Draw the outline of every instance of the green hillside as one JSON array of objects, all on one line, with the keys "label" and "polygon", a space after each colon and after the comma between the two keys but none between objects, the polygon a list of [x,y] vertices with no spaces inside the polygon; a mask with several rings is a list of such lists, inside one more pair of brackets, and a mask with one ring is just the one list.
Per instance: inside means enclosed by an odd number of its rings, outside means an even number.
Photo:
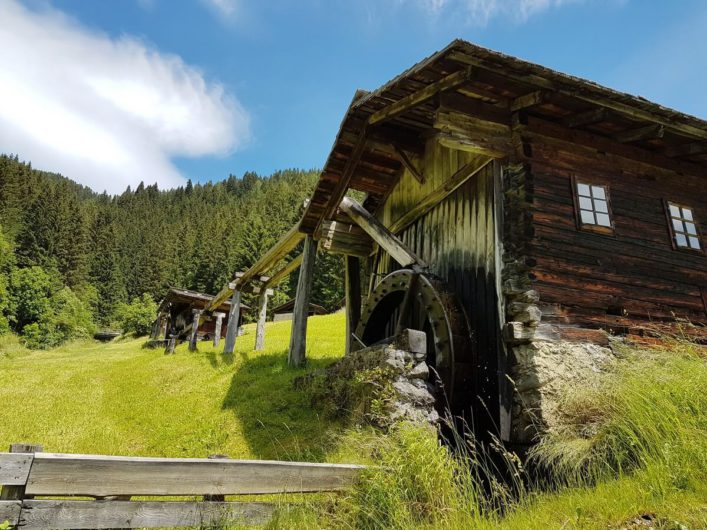
[{"label": "green hillside", "polygon": [[[29,351],[11,347],[7,336],[0,340],[0,374],[4,406],[0,408],[0,447],[23,441],[43,444],[46,451],[63,452],[184,457],[204,457],[214,453],[224,453],[235,458],[330,460],[339,458],[337,440],[342,427],[319,416],[310,407],[306,396],[292,388],[292,380],[305,370],[289,368],[285,362],[291,322],[268,324],[265,352],[253,352],[254,325],[245,326],[246,334],[238,339],[236,354],[227,356],[215,351],[210,342],[200,342],[198,352],[188,352],[186,344],[179,345],[175,355],[166,356],[161,349],[144,349],[145,338],[114,342],[106,345],[97,343],[73,343],[48,351]],[[329,364],[343,351],[344,313],[310,319],[309,369]]]}]

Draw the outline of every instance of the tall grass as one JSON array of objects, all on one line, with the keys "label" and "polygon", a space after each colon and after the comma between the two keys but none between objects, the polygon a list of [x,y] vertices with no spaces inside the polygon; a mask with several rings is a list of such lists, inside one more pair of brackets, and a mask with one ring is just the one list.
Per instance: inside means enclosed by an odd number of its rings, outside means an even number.
[{"label": "tall grass", "polygon": [[560,430],[545,438],[533,451],[531,463],[552,472],[546,481],[531,481],[514,455],[505,452],[499,443],[482,448],[470,438],[456,441],[454,451],[439,443],[435,431],[404,424],[358,448],[379,465],[368,470],[356,488],[337,503],[311,511],[298,511],[295,518],[282,517],[273,523],[273,528],[348,528],[365,529],[442,528],[457,529],[634,528],[634,521],[648,518],[655,528],[678,529],[707,527],[707,369],[701,347],[677,342],[661,350],[625,350],[611,375],[578,388],[565,399]]},{"label": "tall grass", "polygon": [[591,484],[642,470],[653,488],[684,487],[691,481],[707,479],[707,373],[703,348],[687,343],[676,342],[666,349],[634,350],[624,349],[624,358],[610,375],[577,389],[566,397],[559,429],[544,438],[532,451],[532,459],[551,471],[555,481],[573,486]]}]

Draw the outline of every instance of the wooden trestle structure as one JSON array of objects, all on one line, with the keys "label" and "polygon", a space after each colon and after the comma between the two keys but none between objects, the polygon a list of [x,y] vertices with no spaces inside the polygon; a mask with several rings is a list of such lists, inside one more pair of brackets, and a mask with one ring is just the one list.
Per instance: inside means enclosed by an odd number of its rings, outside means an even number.
[{"label": "wooden trestle structure", "polygon": [[[299,221],[249,269],[236,277],[212,301],[209,312],[231,298],[229,326],[238,319],[242,291],[261,292],[258,333],[261,337],[268,291],[300,266],[289,355],[290,364],[301,364],[305,361],[307,314],[316,250],[346,255],[347,351],[393,333],[401,326],[427,330],[432,365],[454,373],[446,379],[484,403],[485,412],[507,437],[512,393],[508,379],[513,348],[538,338],[550,340],[594,340],[599,329],[626,332],[654,322],[680,318],[707,325],[707,269],[699,222],[692,220],[693,214],[705,216],[705,182],[707,178],[707,122],[636,97],[458,40],[372,92],[358,91],[348,109],[320,177]],[[613,195],[599,206],[615,215],[610,226],[592,228],[582,223],[577,181]],[[702,245],[684,251],[677,248],[673,225],[678,227]],[[372,280],[365,291],[361,285],[361,269],[364,264]],[[230,328],[224,351],[232,352],[237,335]],[[281,264],[301,242],[305,248],[298,258]],[[365,193],[363,204],[347,196],[349,189]]]}]

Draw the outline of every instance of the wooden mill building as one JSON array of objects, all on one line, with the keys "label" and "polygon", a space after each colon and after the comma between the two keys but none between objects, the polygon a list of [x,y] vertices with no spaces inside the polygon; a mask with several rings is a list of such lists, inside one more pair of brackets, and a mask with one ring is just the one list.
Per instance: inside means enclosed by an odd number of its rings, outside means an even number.
[{"label": "wooden mill building", "polygon": [[[509,381],[519,347],[541,340],[605,343],[607,334],[643,333],[655,325],[667,329],[679,323],[694,336],[707,338],[707,260],[703,235],[707,220],[707,121],[596,84],[458,40],[371,92],[359,91],[346,112],[319,181],[297,225],[255,265],[215,298],[215,304],[230,296],[236,303],[245,286],[268,284],[268,274],[304,240],[304,253],[275,275],[283,275],[301,264],[289,359],[297,364],[304,360],[307,308],[316,249],[347,255],[347,328],[349,348],[359,348],[392,335],[403,326],[427,331],[428,361],[438,374],[455,413],[472,414],[477,427],[497,426],[506,440],[510,435],[513,389]],[[346,196],[350,189],[366,193],[362,205]],[[370,273],[370,285],[360,285],[362,266]]]}]

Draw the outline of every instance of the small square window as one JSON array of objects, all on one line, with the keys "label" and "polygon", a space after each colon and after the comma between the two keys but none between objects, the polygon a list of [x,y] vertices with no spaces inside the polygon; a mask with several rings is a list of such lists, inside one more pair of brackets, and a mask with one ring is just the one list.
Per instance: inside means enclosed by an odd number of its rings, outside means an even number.
[{"label": "small square window", "polygon": [[613,229],[608,199],[608,194],[605,186],[596,185],[576,182],[577,203],[579,218],[579,223],[581,228],[603,232],[611,231]]},{"label": "small square window", "polygon": [[670,219],[670,227],[673,240],[676,247],[680,249],[702,250],[700,239],[697,226],[692,209],[687,207],[677,205],[672,203],[668,203],[668,212]]}]

